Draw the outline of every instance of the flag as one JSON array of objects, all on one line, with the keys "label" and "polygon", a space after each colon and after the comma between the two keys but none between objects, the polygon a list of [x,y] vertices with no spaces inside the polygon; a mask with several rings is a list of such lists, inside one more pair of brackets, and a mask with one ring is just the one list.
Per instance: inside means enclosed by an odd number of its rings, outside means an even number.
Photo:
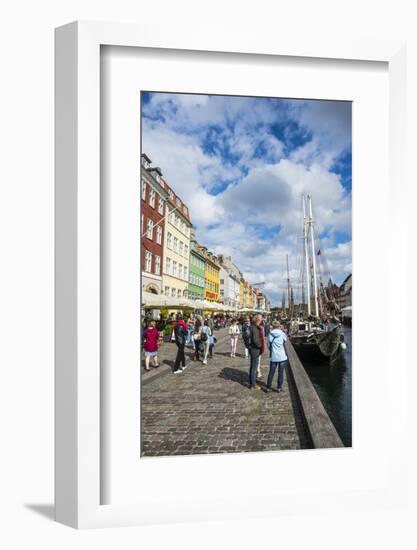
[{"label": "flag", "polygon": [[317,255],[321,255],[321,250],[319,249],[317,253]]}]

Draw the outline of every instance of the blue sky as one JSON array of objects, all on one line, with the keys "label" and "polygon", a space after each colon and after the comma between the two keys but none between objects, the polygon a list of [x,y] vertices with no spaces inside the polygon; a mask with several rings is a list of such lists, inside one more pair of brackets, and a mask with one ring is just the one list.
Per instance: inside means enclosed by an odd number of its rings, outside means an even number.
[{"label": "blue sky", "polygon": [[339,284],[351,270],[351,194],[352,190],[351,163],[351,102],[345,102],[159,93],[142,93],[142,149],[162,171],[165,178],[190,209],[192,222],[197,230],[197,239],[216,252],[230,255],[247,278],[253,282],[264,281],[266,290],[275,304],[279,303],[286,284],[286,253],[290,259],[291,278],[297,295],[299,288],[299,271],[301,251],[301,193],[312,193],[314,211],[319,235],[320,259],[323,280],[327,281],[329,273]]}]

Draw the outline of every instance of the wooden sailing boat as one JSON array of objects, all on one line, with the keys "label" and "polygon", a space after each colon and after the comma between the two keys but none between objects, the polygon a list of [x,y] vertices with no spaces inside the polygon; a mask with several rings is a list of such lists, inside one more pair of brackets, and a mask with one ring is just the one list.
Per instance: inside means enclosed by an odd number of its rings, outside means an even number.
[{"label": "wooden sailing boat", "polygon": [[[340,323],[333,324],[327,319],[321,319],[320,304],[323,309],[323,300],[319,293],[319,288],[317,275],[314,227],[312,208],[312,199],[311,194],[302,195],[303,211],[303,235],[306,277],[307,303],[307,319],[293,319],[289,326],[289,337],[299,356],[308,360],[316,360],[333,362],[345,347],[343,334]],[[290,283],[287,256],[288,289],[290,290]],[[311,252],[311,262],[310,264],[309,252]]]}]

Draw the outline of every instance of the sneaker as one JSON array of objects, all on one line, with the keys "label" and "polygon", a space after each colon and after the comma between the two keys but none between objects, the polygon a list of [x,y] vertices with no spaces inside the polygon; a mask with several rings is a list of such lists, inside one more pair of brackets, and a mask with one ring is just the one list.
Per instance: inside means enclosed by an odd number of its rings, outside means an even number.
[{"label": "sneaker", "polygon": [[173,371],[173,375],[174,374],[182,373],[182,369],[180,368],[176,369],[174,369]]},{"label": "sneaker", "polygon": [[207,362],[206,360],[205,360],[203,360],[203,364],[205,364],[206,366]]},{"label": "sneaker", "polygon": [[277,391],[279,393],[281,393],[283,391],[282,388],[278,388]]},{"label": "sneaker", "polygon": [[180,368],[183,370],[185,370],[188,366],[189,365],[185,365]]},{"label": "sneaker", "polygon": [[268,393],[272,390],[271,389],[270,387],[266,387],[262,390],[266,393]]}]

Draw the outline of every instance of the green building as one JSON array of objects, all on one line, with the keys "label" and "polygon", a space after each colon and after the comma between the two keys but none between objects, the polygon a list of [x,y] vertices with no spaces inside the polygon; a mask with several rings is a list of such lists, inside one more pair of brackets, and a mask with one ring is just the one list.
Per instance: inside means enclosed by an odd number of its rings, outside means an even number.
[{"label": "green building", "polygon": [[190,252],[189,275],[188,298],[192,300],[200,299],[204,300],[205,278],[205,258],[203,254],[199,249],[199,245],[193,239],[190,244]]}]

